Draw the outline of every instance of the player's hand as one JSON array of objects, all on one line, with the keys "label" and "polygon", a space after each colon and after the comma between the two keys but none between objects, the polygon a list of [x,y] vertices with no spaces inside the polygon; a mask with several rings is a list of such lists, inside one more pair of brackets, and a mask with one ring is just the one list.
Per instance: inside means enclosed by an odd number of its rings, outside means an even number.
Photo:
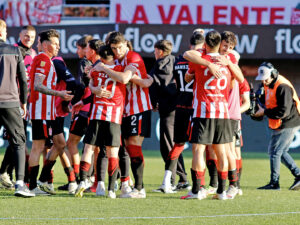
[{"label": "player's hand", "polygon": [[208,65],[208,68],[211,74],[217,78],[218,78],[218,79],[222,77],[222,74],[220,70],[219,71],[219,66],[217,64],[211,63]]},{"label": "player's hand", "polygon": [[100,72],[104,70],[105,66],[102,62],[100,62],[96,64],[91,70],[92,72],[95,71]]},{"label": "player's hand", "polygon": [[258,108],[259,108],[257,112],[252,116],[254,117],[260,117],[264,115],[264,110],[258,103]]},{"label": "player's hand", "polygon": [[219,64],[224,66],[228,66],[230,62],[228,58],[223,55],[218,55],[220,56],[213,57],[213,60]]},{"label": "player's hand", "polygon": [[131,65],[126,66],[125,70],[124,71],[130,70],[131,71],[133,75],[137,73],[137,68],[134,66],[130,64]]},{"label": "player's hand", "polygon": [[73,92],[71,91],[63,90],[59,92],[59,98],[60,96],[63,100],[68,101],[70,101],[74,96],[75,95],[71,95],[69,94]]},{"label": "player's hand", "polygon": [[97,97],[104,98],[111,98],[111,91],[109,91],[105,88],[102,86],[100,86],[96,88],[94,92],[95,95],[96,93]]},{"label": "player's hand", "polygon": [[190,74],[186,73],[184,78],[187,83],[189,83],[193,80],[195,75],[194,74]]},{"label": "player's hand", "polygon": [[27,110],[26,103],[24,104],[21,103],[20,106],[21,110],[20,111],[22,112],[21,115],[23,119],[25,118],[27,114]]},{"label": "player's hand", "polygon": [[72,118],[77,114],[78,114],[81,109],[84,105],[81,99],[80,101],[73,105],[72,110]]},{"label": "player's hand", "polygon": [[87,74],[89,74],[90,70],[91,72],[92,66],[90,64],[88,67],[87,65],[84,69],[84,72]]}]

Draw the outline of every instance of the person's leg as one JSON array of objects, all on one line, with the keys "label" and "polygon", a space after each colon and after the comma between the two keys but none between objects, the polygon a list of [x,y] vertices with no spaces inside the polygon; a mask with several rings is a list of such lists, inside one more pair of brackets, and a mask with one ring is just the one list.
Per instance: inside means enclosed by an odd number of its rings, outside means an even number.
[{"label": "person's leg", "polygon": [[209,173],[210,179],[208,191],[208,194],[215,194],[217,189],[218,183],[218,177],[217,162],[217,158],[215,153],[212,147],[212,145],[208,145],[206,148],[206,165]]},{"label": "person's leg", "polygon": [[80,158],[78,150],[78,145],[81,139],[81,136],[80,136],[70,133],[67,143],[68,150],[70,153],[72,161],[72,166],[74,170],[75,176],[78,177],[80,177],[79,176]]}]

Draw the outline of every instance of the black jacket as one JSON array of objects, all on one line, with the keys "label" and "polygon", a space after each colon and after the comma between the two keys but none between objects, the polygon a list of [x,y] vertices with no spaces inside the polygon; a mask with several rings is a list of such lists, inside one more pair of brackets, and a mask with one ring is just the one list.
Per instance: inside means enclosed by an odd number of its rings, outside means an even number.
[{"label": "black jacket", "polygon": [[[18,47],[6,44],[3,40],[0,39],[0,108],[12,108],[20,106],[20,100],[24,105],[27,101],[27,81],[24,63],[23,58]],[[17,86],[19,82],[19,87]]]},{"label": "black jacket", "polygon": [[[282,124],[279,128],[279,129],[296,127],[300,125],[300,117],[296,107],[295,101],[294,103],[293,98],[293,91],[291,87],[285,84],[280,84],[277,88],[276,93],[277,107],[270,109],[265,109],[264,113],[268,118],[273,119],[280,119],[282,120]],[[269,88],[274,88],[275,82],[276,84],[277,79],[273,79],[275,80],[269,85]]]},{"label": "black jacket", "polygon": [[158,104],[159,113],[162,114],[169,113],[175,110],[177,98],[177,93],[176,82],[173,74],[173,70],[175,59],[174,55],[168,55],[163,58],[159,59],[155,62],[154,66],[150,73],[154,80],[153,84],[150,88],[150,93],[151,101],[154,108]]}]

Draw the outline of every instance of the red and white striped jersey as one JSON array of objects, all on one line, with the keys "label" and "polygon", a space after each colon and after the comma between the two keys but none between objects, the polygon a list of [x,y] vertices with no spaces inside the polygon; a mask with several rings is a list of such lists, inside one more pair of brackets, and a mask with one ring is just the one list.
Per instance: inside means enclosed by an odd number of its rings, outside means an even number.
[{"label": "red and white striped jersey", "polygon": [[[93,81],[94,86],[101,86],[105,88],[111,92],[111,96],[108,98],[99,97],[96,95],[94,95],[94,100],[92,109],[90,117],[91,120],[100,120],[107,121],[119,124],[121,124],[124,109],[124,105],[126,93],[126,88],[125,84],[123,84],[112,79],[106,74],[103,72],[97,72],[95,71],[91,73],[91,77]],[[113,65],[108,67],[116,71],[121,72],[123,69],[121,65],[117,66]]]},{"label": "red and white striped jersey", "polygon": [[[220,66],[220,71],[223,75],[221,78],[217,79],[209,72],[208,68],[198,65],[194,67],[196,71],[190,71],[191,73],[195,73],[194,95],[193,104],[194,112],[193,117],[206,118],[229,119],[228,106],[228,97],[230,88],[231,74],[229,70],[226,66]],[[212,57],[218,55],[218,53],[211,53],[202,57],[209,61],[213,62]]]},{"label": "red and white striped jersey", "polygon": [[50,58],[44,53],[40,53],[40,54],[36,56],[33,60],[31,67],[30,74],[30,78],[31,82],[30,84],[31,88],[30,97],[30,119],[53,120],[55,120],[56,115],[55,104],[55,96],[50,95],[46,95],[34,90],[34,80],[36,75],[41,75],[46,76],[42,84],[46,86],[50,89],[56,89],[56,72],[53,64]]},{"label": "red and white striped jersey", "polygon": [[[150,100],[149,89],[147,88],[142,88],[139,86],[131,82],[129,82],[126,87],[127,89],[127,97],[125,102],[125,106],[124,117],[125,117],[147,111],[152,109],[151,101]],[[117,63],[123,66],[123,70],[129,65],[133,66],[138,69],[137,70],[137,75],[142,78],[145,79],[147,78],[147,72],[142,57],[137,53],[133,51],[128,51],[122,61]]]}]

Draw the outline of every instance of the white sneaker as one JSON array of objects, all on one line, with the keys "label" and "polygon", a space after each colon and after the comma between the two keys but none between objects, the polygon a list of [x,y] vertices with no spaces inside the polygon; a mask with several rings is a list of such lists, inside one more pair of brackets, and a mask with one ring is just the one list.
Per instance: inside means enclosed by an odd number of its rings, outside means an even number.
[{"label": "white sneaker", "polygon": [[86,182],[85,181],[81,181],[75,193],[75,197],[83,197],[84,190],[87,189],[86,186]]},{"label": "white sneaker", "polygon": [[165,185],[163,185],[159,186],[157,189],[151,190],[154,192],[159,193],[164,192]]},{"label": "white sneaker", "polygon": [[33,197],[36,195],[32,192],[31,192],[25,184],[21,185],[17,184],[15,186],[15,191],[14,195],[20,197]]},{"label": "white sneaker", "polygon": [[37,184],[41,190],[48,193],[52,195],[56,194],[54,188],[53,184],[51,182],[50,184],[47,182],[45,182],[37,181]]},{"label": "white sneaker", "polygon": [[218,187],[215,187],[209,186],[207,190],[207,194],[209,195],[213,195],[216,194],[217,188]]},{"label": "white sneaker", "polygon": [[220,194],[216,193],[213,197],[212,199],[221,200],[227,200],[227,198],[228,200],[227,195],[225,190],[224,192]]},{"label": "white sneaker", "polygon": [[206,198],[206,190],[205,192],[204,188],[200,188],[200,189],[197,194],[195,194],[191,191],[190,190],[186,196],[182,196],[181,199],[188,199],[186,200],[192,199],[196,199],[201,200],[205,198]]},{"label": "white sneaker", "polygon": [[14,187],[14,185],[11,180],[9,175],[5,172],[6,173],[0,174],[0,182],[2,185],[3,186],[6,188],[10,189]]},{"label": "white sneaker", "polygon": [[167,194],[170,194],[177,193],[177,191],[174,191],[172,186],[166,185],[163,187],[163,192]]},{"label": "white sneaker", "polygon": [[125,198],[146,198],[146,193],[144,188],[140,190],[140,191],[134,188],[131,192],[127,194]]},{"label": "white sneaker", "polygon": [[34,196],[49,196],[50,194],[40,189],[38,185],[37,187],[30,191],[36,195]]},{"label": "white sneaker", "polygon": [[227,194],[227,198],[230,199],[234,199],[235,197],[238,193],[238,188],[232,185],[229,185],[229,187],[226,193]]},{"label": "white sneaker", "polygon": [[105,196],[105,187],[104,182],[99,181],[97,184],[96,192],[96,196]]},{"label": "white sneaker", "polygon": [[243,195],[243,192],[241,188],[238,188],[238,195],[241,196]]},{"label": "white sneaker", "polygon": [[121,193],[119,197],[122,198],[127,198],[127,195],[132,192],[132,191],[131,187],[127,185],[128,186],[124,186],[124,184],[121,188]]},{"label": "white sneaker", "polygon": [[107,197],[113,199],[117,198],[116,197],[116,195],[114,191],[110,190],[109,189]]},{"label": "white sneaker", "polygon": [[78,187],[77,183],[75,182],[70,182],[68,185],[68,193],[71,194],[75,194]]}]

